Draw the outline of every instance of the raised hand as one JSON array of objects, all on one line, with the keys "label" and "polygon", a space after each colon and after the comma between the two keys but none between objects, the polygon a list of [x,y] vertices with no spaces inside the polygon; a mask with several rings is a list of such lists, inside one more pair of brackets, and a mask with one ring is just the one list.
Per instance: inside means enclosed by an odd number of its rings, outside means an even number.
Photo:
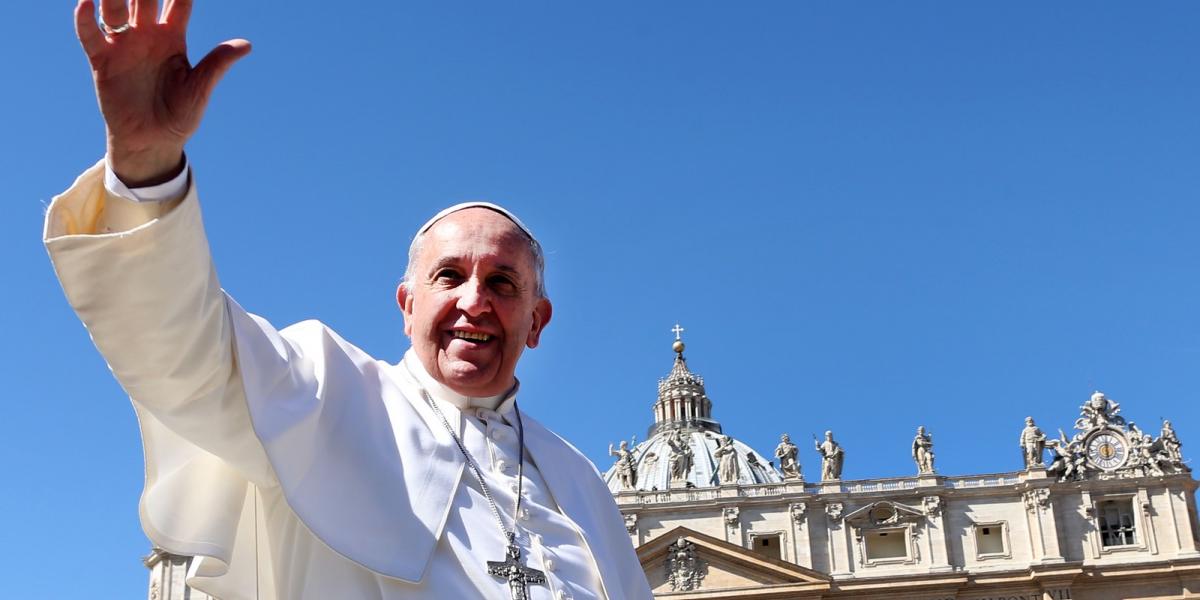
[{"label": "raised hand", "polygon": [[128,185],[135,187],[159,183],[168,179],[178,171],[185,143],[197,130],[210,96],[217,83],[234,62],[250,52],[250,44],[246,40],[234,39],[218,45],[193,67],[187,58],[186,31],[193,0],[168,0],[160,20],[158,0],[101,0],[100,15],[104,29],[96,23],[94,0],[80,0],[75,10],[76,32],[92,68],[97,96],[107,129],[107,151],[114,171]]}]

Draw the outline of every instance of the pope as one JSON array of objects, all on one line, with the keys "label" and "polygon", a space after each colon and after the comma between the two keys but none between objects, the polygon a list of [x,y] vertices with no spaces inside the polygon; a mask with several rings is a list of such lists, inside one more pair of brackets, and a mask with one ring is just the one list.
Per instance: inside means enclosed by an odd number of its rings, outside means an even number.
[{"label": "pope", "polygon": [[478,202],[449,207],[418,229],[410,247],[408,266],[396,296],[412,346],[397,365],[374,359],[317,321],[278,328],[241,308],[221,287],[203,228],[198,191],[183,148],[197,129],[216,82],[251,48],[244,39],[221,43],[194,66],[188,61],[185,38],[192,0],[101,0],[98,22],[93,0],[80,0],[75,12],[77,34],[89,61],[107,131],[107,155],[51,203],[43,236],[67,298],[135,406],[145,447],[146,480],[139,510],[144,531],[156,545],[172,553],[196,556],[187,583],[222,600],[356,598],[643,599],[652,597],[615,505],[593,464],[519,408],[515,368],[525,348],[535,348],[552,315],[540,246],[530,229],[504,207]]}]

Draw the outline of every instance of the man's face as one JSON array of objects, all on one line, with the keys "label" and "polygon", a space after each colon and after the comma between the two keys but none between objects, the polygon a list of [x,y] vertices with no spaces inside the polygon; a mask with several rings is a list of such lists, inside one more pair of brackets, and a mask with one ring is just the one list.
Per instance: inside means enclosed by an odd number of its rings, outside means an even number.
[{"label": "man's face", "polygon": [[529,240],[519,228],[500,213],[484,208],[467,208],[444,217],[424,234],[409,287],[402,285],[396,295],[405,318],[405,332],[410,338],[414,351],[432,377],[460,394],[477,397],[504,394],[514,383],[514,370],[525,347],[534,348],[551,315],[551,302],[536,295],[537,279]]}]

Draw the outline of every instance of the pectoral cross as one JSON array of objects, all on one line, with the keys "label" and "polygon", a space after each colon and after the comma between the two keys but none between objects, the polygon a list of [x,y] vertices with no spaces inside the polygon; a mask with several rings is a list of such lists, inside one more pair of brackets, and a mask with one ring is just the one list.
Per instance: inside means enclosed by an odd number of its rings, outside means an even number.
[{"label": "pectoral cross", "polygon": [[520,549],[515,543],[510,543],[508,548],[506,561],[487,561],[488,574],[506,579],[508,583],[512,600],[528,600],[528,584],[546,584],[544,572],[523,566],[519,563]]}]

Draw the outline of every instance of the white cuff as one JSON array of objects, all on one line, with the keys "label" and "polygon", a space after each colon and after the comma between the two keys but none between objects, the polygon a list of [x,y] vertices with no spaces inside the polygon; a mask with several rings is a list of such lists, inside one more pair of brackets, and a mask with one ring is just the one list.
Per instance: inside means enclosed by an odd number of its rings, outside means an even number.
[{"label": "white cuff", "polygon": [[117,177],[107,156],[105,158],[105,167],[104,186],[110,194],[138,203],[147,203],[169,201],[181,198],[185,195],[188,189],[190,165],[185,154],[182,168],[179,173],[170,180],[164,183],[147,187],[130,188]]}]

